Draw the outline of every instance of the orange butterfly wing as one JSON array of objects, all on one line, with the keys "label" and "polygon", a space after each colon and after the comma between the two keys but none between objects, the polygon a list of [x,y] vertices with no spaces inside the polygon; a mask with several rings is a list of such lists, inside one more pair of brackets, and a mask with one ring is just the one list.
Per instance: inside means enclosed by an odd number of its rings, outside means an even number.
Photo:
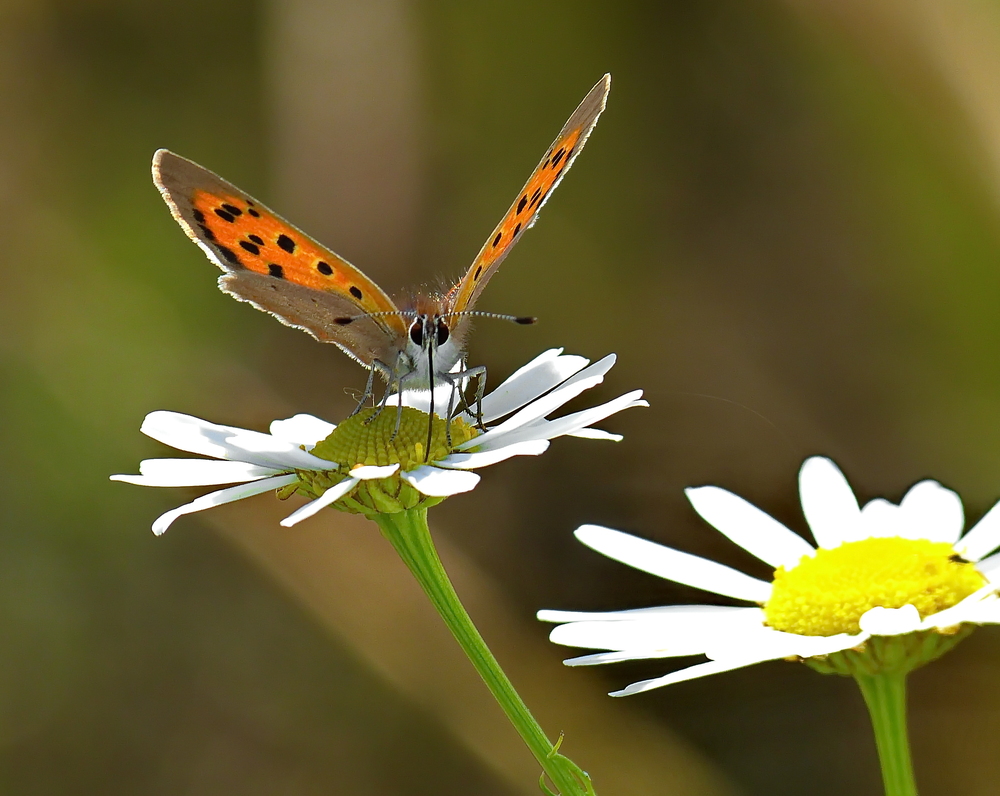
[{"label": "orange butterfly wing", "polygon": [[153,178],[179,225],[225,273],[219,280],[220,289],[277,317],[282,322],[309,332],[318,340],[334,343],[368,366],[375,358],[393,365],[395,354],[405,342],[407,328],[401,315],[391,314],[361,318],[348,325],[337,323],[338,318],[376,313],[398,313],[394,302],[362,272],[217,175],[188,160],[165,150],[158,150],[153,159]]},{"label": "orange butterfly wing", "polygon": [[496,271],[523,231],[535,223],[540,209],[580,153],[606,105],[611,79],[607,73],[591,90],[567,121],[554,142],[548,149],[505,216],[487,240],[464,277],[449,293],[448,310],[456,312],[471,310],[488,281]]}]

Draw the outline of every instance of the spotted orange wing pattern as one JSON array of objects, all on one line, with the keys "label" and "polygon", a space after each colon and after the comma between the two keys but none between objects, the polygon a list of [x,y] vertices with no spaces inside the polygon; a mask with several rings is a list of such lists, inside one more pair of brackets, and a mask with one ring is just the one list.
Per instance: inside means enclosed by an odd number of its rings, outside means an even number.
[{"label": "spotted orange wing pattern", "polygon": [[[375,283],[355,267],[278,216],[268,208],[208,170],[166,150],[158,150],[153,161],[153,178],[176,219],[192,240],[226,273],[219,280],[222,290],[269,313],[288,325],[303,329],[322,341],[334,343],[367,365],[375,359],[391,363],[406,337],[406,324],[399,314],[370,315],[374,313],[397,313],[396,305]],[[337,323],[340,318],[366,315],[350,324]]]},{"label": "spotted orange wing pattern", "polygon": [[583,148],[606,104],[611,78],[607,73],[592,89],[570,117],[535,169],[503,219],[487,240],[464,277],[449,294],[449,310],[458,312],[472,309],[485,286],[516,242],[522,232],[533,225],[541,208]]}]

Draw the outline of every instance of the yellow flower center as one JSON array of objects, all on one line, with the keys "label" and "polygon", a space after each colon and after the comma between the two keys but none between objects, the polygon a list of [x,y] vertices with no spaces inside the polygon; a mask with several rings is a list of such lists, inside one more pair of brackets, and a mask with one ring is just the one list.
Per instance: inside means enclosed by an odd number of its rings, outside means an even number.
[{"label": "yellow flower center", "polygon": [[891,537],[867,539],[843,544],[833,549],[820,549],[813,555],[804,556],[792,569],[779,568],[775,571],[772,596],[764,606],[767,624],[778,630],[802,635],[821,636],[860,632],[859,619],[873,607],[899,608],[912,603],[923,618],[952,606],[984,585],[987,579],[972,564],[959,558],[951,544]]},{"label": "yellow flower center", "polygon": [[[451,446],[448,445],[445,421],[408,407],[403,408],[398,432],[393,436],[398,412],[396,407],[388,406],[368,423],[375,413],[376,409],[365,409],[341,423],[328,437],[317,444],[311,451],[314,456],[339,463],[346,472],[359,465],[373,465],[384,466],[398,463],[402,471],[410,470],[422,464],[444,458],[458,445],[476,436],[479,432],[460,418],[453,419],[450,425]],[[427,456],[429,423],[430,427],[430,452]]]},{"label": "yellow flower center", "polygon": [[[394,434],[398,409],[389,405],[378,415],[374,409],[366,409],[341,423],[328,437],[316,444],[310,453],[339,465],[326,471],[296,470],[299,481],[278,491],[279,498],[284,499],[297,492],[311,499],[318,497],[337,484],[350,477],[350,471],[359,466],[400,464],[399,470],[387,477],[361,481],[332,505],[334,509],[371,516],[396,513],[422,506],[430,506],[443,501],[443,497],[426,496],[400,477],[401,473],[444,458],[458,445],[477,436],[479,432],[462,419],[453,419],[450,426],[450,445],[445,421],[411,408],[403,408],[398,433]],[[428,448],[428,431],[430,435],[429,455],[425,455]]]}]

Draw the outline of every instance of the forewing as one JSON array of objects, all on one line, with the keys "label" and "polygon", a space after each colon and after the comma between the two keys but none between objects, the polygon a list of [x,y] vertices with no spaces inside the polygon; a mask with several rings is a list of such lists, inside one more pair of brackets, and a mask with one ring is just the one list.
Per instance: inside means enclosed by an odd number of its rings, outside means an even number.
[{"label": "forewing", "polygon": [[583,148],[601,113],[605,108],[611,80],[608,73],[593,88],[570,117],[531,175],[507,213],[486,242],[466,274],[449,295],[451,311],[460,311],[472,309],[484,287],[516,242],[523,231],[533,225],[541,208]]},{"label": "forewing", "polygon": [[[162,149],[153,156],[153,178],[176,220],[194,242],[226,273],[219,280],[221,290],[277,317],[283,323],[305,330],[320,341],[333,342],[364,363],[391,355],[406,337],[406,324],[398,313],[369,317],[373,313],[397,313],[397,308],[389,297],[358,269],[281,218],[271,210],[215,174],[186,159]],[[347,325],[336,323],[338,318],[366,315]]]}]

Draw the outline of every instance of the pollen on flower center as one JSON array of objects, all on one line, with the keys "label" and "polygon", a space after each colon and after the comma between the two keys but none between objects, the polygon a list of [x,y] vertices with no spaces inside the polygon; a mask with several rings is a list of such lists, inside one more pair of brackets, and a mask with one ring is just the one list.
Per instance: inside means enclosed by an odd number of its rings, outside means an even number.
[{"label": "pollen on flower center", "polygon": [[[409,407],[403,407],[398,433],[393,436],[398,410],[389,405],[369,422],[365,423],[376,414],[376,409],[365,409],[338,425],[333,432],[310,451],[315,456],[338,463],[346,470],[361,465],[384,466],[398,463],[403,471],[446,457],[454,447],[476,436],[478,432],[461,418],[454,418],[450,423],[451,449],[448,445],[445,421]],[[426,451],[428,440],[428,423],[431,424],[430,453]]]},{"label": "pollen on flower center", "polygon": [[775,571],[772,595],[764,607],[767,624],[778,630],[803,635],[831,636],[841,633],[860,633],[859,619],[873,607],[899,608],[912,603],[923,618],[954,605],[986,584],[986,579],[973,565],[958,558],[952,544],[892,537],[867,539],[843,544],[833,549],[820,549],[812,556],[805,556],[791,569],[780,568]]}]

